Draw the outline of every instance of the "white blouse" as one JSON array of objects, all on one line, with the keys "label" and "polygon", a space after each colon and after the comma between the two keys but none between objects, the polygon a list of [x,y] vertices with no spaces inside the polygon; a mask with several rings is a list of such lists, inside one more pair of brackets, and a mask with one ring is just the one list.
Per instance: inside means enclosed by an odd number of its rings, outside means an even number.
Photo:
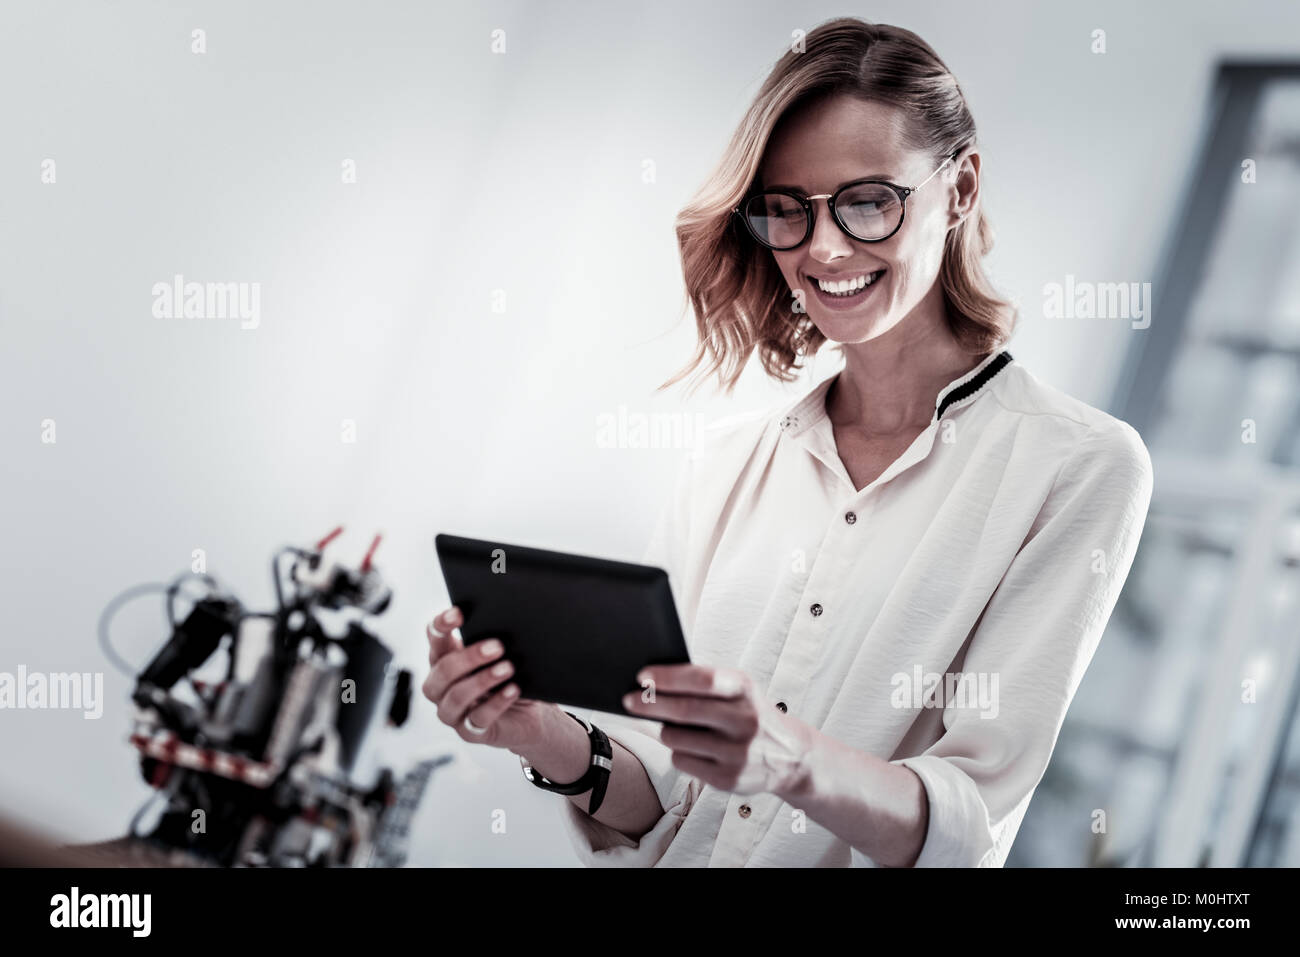
[{"label": "white blouse", "polygon": [[[673,498],[664,509],[643,561],[667,569],[693,662],[742,668],[768,700],[841,742],[913,769],[927,790],[930,822],[917,866],[1002,866],[1052,752],[1065,712],[1088,665],[1132,564],[1149,505],[1153,479],[1149,453],[1133,427],[1044,384],[1003,350],[940,390],[931,423],[883,473],[859,492],[838,456],[824,400],[833,375],[788,407],[728,417],[706,428],[681,467]],[[595,713],[590,718],[641,760],[666,812],[637,843],[564,800],[561,818],[581,859],[589,865],[684,866],[876,866],[871,859],[772,794],[741,796],[713,788],[674,768],[652,720]]]}]

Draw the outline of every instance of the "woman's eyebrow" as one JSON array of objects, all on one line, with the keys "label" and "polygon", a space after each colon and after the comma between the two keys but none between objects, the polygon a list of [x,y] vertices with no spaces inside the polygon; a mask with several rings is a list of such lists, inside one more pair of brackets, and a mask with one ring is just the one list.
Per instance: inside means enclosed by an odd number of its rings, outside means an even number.
[{"label": "woman's eyebrow", "polygon": [[[841,183],[834,188],[837,189],[852,182],[856,182],[862,180],[875,180],[891,182],[890,175],[886,173],[871,173],[848,180]],[[768,184],[764,188],[770,190],[789,190],[806,195],[812,195],[800,187],[788,184]]]}]

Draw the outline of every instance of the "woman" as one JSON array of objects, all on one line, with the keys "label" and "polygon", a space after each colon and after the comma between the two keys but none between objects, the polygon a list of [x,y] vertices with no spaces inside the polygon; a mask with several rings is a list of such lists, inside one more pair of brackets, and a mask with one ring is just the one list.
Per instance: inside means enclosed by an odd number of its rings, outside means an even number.
[{"label": "woman", "polygon": [[756,348],[767,372],[783,381],[828,339],[843,353],[843,369],[776,413],[748,413],[716,423],[693,448],[645,560],[668,569],[694,663],[645,669],[646,694],[628,696],[630,718],[596,715],[597,731],[552,705],[519,700],[498,642],[461,647],[454,607],[429,626],[431,672],[423,690],[461,737],[525,755],[534,783],[575,782],[563,815],[579,855],[589,864],[722,865],[1002,866],[1133,560],[1152,490],[1147,450],[1133,428],[1038,381],[1003,349],[1016,319],[982,274],[991,234],[979,204],[981,162],[973,119],[955,80],[928,44],[907,30],[845,18],[823,24],[776,64],[709,184],[677,220],[686,283],[700,331],[700,350],[679,379],[706,358],[729,389]]}]

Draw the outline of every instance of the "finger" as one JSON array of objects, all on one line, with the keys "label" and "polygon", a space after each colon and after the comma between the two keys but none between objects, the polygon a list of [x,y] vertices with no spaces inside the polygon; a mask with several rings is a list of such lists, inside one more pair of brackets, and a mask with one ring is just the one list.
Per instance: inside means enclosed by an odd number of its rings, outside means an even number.
[{"label": "finger", "polygon": [[439,719],[450,725],[459,724],[466,713],[497,686],[508,680],[514,673],[513,664],[507,660],[500,660],[493,664],[461,679],[453,684],[439,702]]},{"label": "finger", "polygon": [[731,698],[740,697],[748,682],[748,676],[740,670],[693,664],[647,666],[638,673],[637,680],[644,687],[653,687],[657,693],[661,691],[670,694]]},{"label": "finger", "polygon": [[[477,727],[487,730],[519,699],[519,686],[512,681],[490,695],[487,699],[468,711],[465,716]],[[464,726],[464,717],[458,725],[464,739],[471,741],[481,737]]]},{"label": "finger", "polygon": [[435,702],[440,702],[451,686],[466,675],[501,657],[504,651],[502,643],[496,639],[489,639],[475,643],[471,646],[453,651],[439,658],[433,665],[422,689],[427,698]]},{"label": "finger", "polygon": [[436,616],[426,627],[426,635],[430,644],[430,658],[431,664],[438,658],[455,650],[461,646],[459,639],[454,635],[454,629],[463,624],[463,617],[458,607],[453,605]]},{"label": "finger", "polygon": [[685,773],[701,780],[706,784],[725,790],[724,776],[720,765],[710,760],[683,753],[673,752],[671,759],[672,765]]},{"label": "finger", "polygon": [[690,695],[656,694],[651,702],[643,701],[641,695],[634,692],[624,696],[624,707],[632,714],[654,720],[711,729],[737,740],[748,740],[756,733],[758,719],[746,699],[722,699]]},{"label": "finger", "polygon": [[748,753],[748,743],[734,740],[710,731],[682,727],[674,725],[665,725],[660,732],[661,742],[677,753],[682,753],[714,761],[722,764],[739,765],[744,763]]},{"label": "finger", "polygon": [[429,663],[431,667],[437,663],[440,659],[464,647],[459,635],[454,633],[451,637],[450,648],[444,650],[441,639],[438,646],[435,650],[434,641],[430,640],[430,649],[428,657]]}]

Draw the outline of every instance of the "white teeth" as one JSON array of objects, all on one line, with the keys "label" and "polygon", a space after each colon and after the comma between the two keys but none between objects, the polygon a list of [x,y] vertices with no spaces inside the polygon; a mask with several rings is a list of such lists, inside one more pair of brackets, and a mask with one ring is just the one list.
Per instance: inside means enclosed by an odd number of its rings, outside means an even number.
[{"label": "white teeth", "polygon": [[875,273],[861,275],[853,279],[832,282],[820,279],[816,280],[820,289],[824,292],[836,295],[847,295],[857,292],[874,281]]}]

